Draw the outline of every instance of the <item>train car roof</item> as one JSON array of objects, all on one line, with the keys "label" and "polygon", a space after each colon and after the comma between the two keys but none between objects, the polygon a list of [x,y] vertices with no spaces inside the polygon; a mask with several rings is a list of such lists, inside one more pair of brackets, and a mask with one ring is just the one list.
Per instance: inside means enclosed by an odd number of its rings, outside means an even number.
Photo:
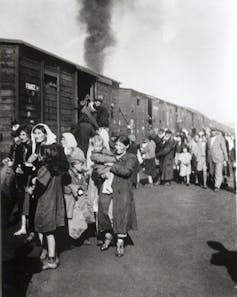
[{"label": "train car roof", "polygon": [[120,82],[101,74],[94,71],[86,67],[80,65],[55,54],[53,54],[53,53],[38,47],[22,40],[14,39],[10,39],[0,38],[0,43],[13,44],[22,45],[37,51],[41,53],[52,57],[65,63],[75,67],[77,69],[90,75],[96,77],[94,78],[100,79],[100,78],[105,81],[107,81],[109,80],[118,84],[120,84]]}]

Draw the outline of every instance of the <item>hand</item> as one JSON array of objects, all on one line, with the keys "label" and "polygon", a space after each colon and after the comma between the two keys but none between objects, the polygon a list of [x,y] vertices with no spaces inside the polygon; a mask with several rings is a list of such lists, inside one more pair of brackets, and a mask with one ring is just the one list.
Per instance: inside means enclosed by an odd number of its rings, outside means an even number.
[{"label": "hand", "polygon": [[32,180],[32,184],[35,185],[36,183],[37,177],[34,177]]},{"label": "hand", "polygon": [[34,190],[34,186],[30,186],[32,187],[26,187],[25,192],[31,195],[32,195]]},{"label": "hand", "polygon": [[228,166],[227,165],[227,161],[224,161],[223,164],[224,167]]},{"label": "hand", "polygon": [[23,170],[19,167],[16,168],[16,173],[19,174],[24,174]]},{"label": "hand", "polygon": [[28,158],[27,163],[33,163],[37,158],[37,154],[33,154]]}]

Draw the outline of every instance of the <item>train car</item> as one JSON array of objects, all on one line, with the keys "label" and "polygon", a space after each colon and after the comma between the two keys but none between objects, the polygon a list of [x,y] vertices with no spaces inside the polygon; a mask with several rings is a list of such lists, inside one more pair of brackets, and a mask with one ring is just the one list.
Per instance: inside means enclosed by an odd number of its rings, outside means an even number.
[{"label": "train car", "polygon": [[124,133],[131,133],[135,135],[138,142],[142,142],[147,135],[149,128],[152,123],[152,97],[132,89],[120,88],[116,93],[116,98],[114,107],[113,128],[113,134]]},{"label": "train car", "polygon": [[61,133],[69,130],[72,125],[77,123],[80,110],[79,104],[88,94],[92,101],[97,95],[102,95],[110,115],[110,131],[112,135],[132,133],[136,135],[138,143],[143,141],[150,128],[168,128],[174,131],[184,128],[190,131],[194,126],[198,131],[204,126],[212,126],[224,131],[231,131],[228,127],[216,122],[189,108],[182,107],[132,89],[120,88],[119,82],[90,70],[32,45],[23,41],[17,40],[0,39],[0,138],[1,152],[7,153],[11,140],[10,133],[12,120],[16,120],[22,123],[34,123],[43,122],[49,125],[59,138]]},{"label": "train car", "polygon": [[79,101],[83,100],[88,93],[92,100],[97,94],[102,94],[105,99],[105,103],[109,108],[114,99],[113,90],[119,87],[119,83],[79,65],[73,63],[46,51],[25,42],[18,40],[12,40],[0,39],[0,130],[1,152],[7,152],[11,141],[10,133],[12,120],[16,120],[21,123],[34,123],[43,122],[48,125],[58,137],[65,131],[69,131],[70,127],[78,122],[79,107],[78,109]]}]

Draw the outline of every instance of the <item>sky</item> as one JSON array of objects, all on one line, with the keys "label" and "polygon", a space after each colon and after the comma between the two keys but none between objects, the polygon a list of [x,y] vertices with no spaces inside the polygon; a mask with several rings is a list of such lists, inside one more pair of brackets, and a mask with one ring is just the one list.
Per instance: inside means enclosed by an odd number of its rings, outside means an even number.
[{"label": "sky", "polygon": [[[108,49],[103,74],[121,82],[121,86],[131,88],[176,104],[196,109],[210,118],[233,126],[236,121],[236,104],[237,92],[236,88],[237,68],[236,54],[237,50],[237,19],[234,14],[237,9],[236,0],[114,0],[111,25],[116,42],[115,46]],[[0,0],[0,37],[20,39],[82,65],[86,66],[83,56],[83,45],[86,35],[85,25],[78,22],[78,14],[80,7],[80,0]]]}]

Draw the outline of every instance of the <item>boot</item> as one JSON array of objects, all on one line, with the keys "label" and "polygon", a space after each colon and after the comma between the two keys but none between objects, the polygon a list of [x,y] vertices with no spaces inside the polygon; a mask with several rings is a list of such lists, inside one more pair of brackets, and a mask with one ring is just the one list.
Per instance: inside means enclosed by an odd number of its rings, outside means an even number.
[{"label": "boot", "polygon": [[104,251],[108,249],[111,243],[112,239],[112,234],[108,233],[105,234],[105,239],[103,244],[102,245],[100,249],[102,251]]},{"label": "boot", "polygon": [[119,257],[122,257],[124,254],[124,240],[122,239],[118,239],[117,242],[117,246],[115,255]]}]

